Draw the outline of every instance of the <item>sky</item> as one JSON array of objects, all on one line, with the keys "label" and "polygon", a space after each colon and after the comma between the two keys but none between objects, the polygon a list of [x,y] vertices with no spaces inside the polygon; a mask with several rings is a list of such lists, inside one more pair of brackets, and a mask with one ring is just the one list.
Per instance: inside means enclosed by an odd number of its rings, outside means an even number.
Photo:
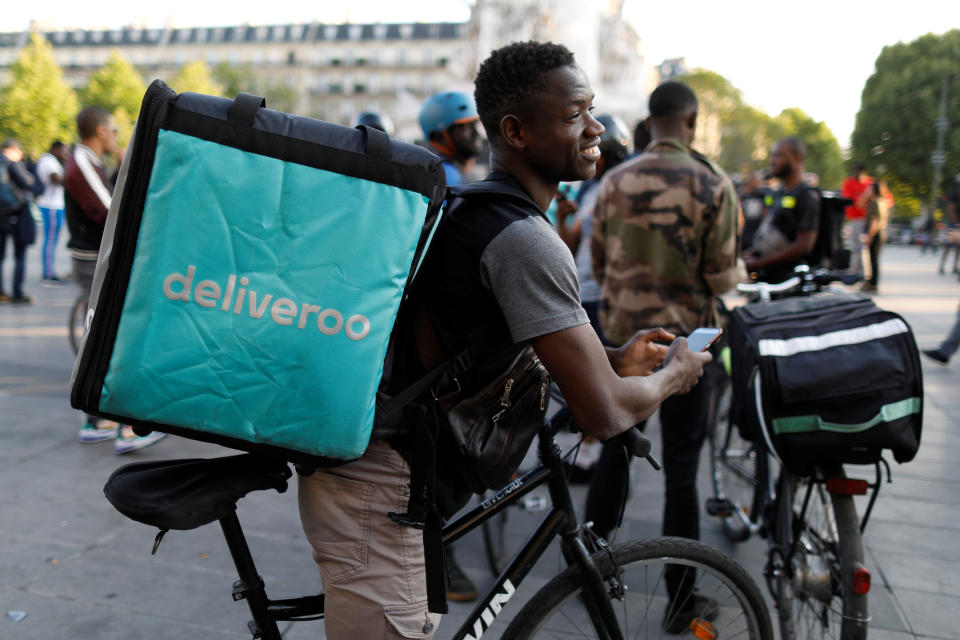
[{"label": "sky", "polygon": [[[623,12],[639,33],[647,63],[654,66],[666,58],[685,57],[688,67],[708,69],[722,74],[743,93],[744,101],[773,115],[788,107],[798,107],[816,120],[824,121],[844,148],[848,146],[864,85],[874,69],[874,62],[884,46],[911,41],[927,33],[940,33],[960,27],[960,3],[956,0],[875,0],[867,4],[848,0],[807,0],[793,3],[752,0],[694,0],[674,1],[625,0]],[[352,2],[281,0],[236,3],[225,13],[221,3],[187,0],[140,2],[133,0],[47,0],[43,3],[7,2],[0,14],[0,32],[26,29],[31,19],[61,27],[107,28],[133,24],[155,27],[171,22],[175,26],[224,26],[237,23],[276,24],[291,22],[344,22],[467,21],[472,0],[356,0]]]}]

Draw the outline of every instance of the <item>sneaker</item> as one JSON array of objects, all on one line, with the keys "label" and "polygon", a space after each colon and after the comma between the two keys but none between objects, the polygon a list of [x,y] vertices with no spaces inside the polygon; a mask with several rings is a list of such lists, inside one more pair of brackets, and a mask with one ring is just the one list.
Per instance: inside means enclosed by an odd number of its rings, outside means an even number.
[{"label": "sneaker", "polygon": [[15,295],[8,300],[12,304],[31,304],[35,301],[31,296],[23,295]]},{"label": "sneaker", "polygon": [[55,276],[51,276],[47,277],[43,277],[42,286],[58,286],[63,285],[67,282],[65,279]]},{"label": "sneaker", "polygon": [[950,357],[942,352],[938,349],[932,349],[928,350],[922,350],[921,353],[931,359],[945,366],[948,362]]},{"label": "sneaker", "polygon": [[673,609],[673,603],[668,603],[665,613],[663,627],[666,632],[672,635],[678,635],[691,630],[691,627],[699,621],[711,622],[716,619],[719,613],[719,603],[715,599],[695,593],[688,607],[678,611]]},{"label": "sneaker", "polygon": [[105,420],[99,420],[93,421],[87,420],[82,426],[78,433],[78,440],[83,443],[95,443],[110,440],[117,437],[118,425],[116,422]]},{"label": "sneaker", "polygon": [[458,602],[469,602],[475,600],[477,596],[476,587],[470,579],[462,570],[457,563],[453,554],[452,549],[445,547],[444,552],[447,573],[446,580],[446,599]]},{"label": "sneaker", "polygon": [[120,454],[128,453],[152,445],[167,435],[164,433],[155,431],[145,436],[137,436],[130,425],[122,425],[116,434],[115,445],[115,453]]}]

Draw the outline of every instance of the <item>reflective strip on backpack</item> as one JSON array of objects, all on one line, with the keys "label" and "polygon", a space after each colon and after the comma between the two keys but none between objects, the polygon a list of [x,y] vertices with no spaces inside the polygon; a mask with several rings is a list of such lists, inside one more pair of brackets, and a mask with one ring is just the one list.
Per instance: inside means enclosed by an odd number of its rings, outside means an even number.
[{"label": "reflective strip on backpack", "polygon": [[887,404],[881,407],[879,412],[867,421],[854,424],[844,424],[827,422],[817,415],[795,416],[772,419],[773,430],[775,434],[802,433],[806,432],[825,431],[841,433],[858,433],[869,429],[883,422],[892,422],[920,412],[921,400],[918,396]]},{"label": "reflective strip on backpack", "polygon": [[865,326],[835,331],[816,336],[803,336],[786,339],[761,339],[758,343],[759,356],[787,357],[804,352],[820,351],[833,347],[865,343],[875,340],[909,332],[909,328],[904,321],[899,318],[893,318],[882,322]]}]

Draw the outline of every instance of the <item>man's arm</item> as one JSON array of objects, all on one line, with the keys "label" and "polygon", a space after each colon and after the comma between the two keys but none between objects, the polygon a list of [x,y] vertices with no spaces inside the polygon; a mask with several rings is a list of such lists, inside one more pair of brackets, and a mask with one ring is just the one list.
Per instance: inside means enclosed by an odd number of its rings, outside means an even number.
[{"label": "man's arm", "polygon": [[697,383],[705,363],[711,359],[710,353],[693,353],[687,348],[685,338],[676,339],[668,352],[664,367],[648,376],[635,376],[621,377],[614,371],[597,335],[589,325],[580,325],[535,338],[532,343],[538,355],[561,390],[578,424],[588,433],[602,440],[610,439],[649,417],[668,396],[688,391]]}]

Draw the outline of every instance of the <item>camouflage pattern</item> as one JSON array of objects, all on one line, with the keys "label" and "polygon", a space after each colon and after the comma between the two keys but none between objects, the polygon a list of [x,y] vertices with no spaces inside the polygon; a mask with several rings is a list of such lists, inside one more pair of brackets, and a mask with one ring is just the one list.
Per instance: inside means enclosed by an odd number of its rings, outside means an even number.
[{"label": "camouflage pattern", "polygon": [[734,287],[742,271],[739,255],[738,220],[739,205],[732,182],[717,165],[675,140],[660,140],[644,153],[608,172],[603,178],[596,207],[591,242],[593,272],[602,289],[600,320],[605,335],[612,344],[622,344],[639,330],[659,326],[685,336],[699,326],[715,326],[713,297]]}]

